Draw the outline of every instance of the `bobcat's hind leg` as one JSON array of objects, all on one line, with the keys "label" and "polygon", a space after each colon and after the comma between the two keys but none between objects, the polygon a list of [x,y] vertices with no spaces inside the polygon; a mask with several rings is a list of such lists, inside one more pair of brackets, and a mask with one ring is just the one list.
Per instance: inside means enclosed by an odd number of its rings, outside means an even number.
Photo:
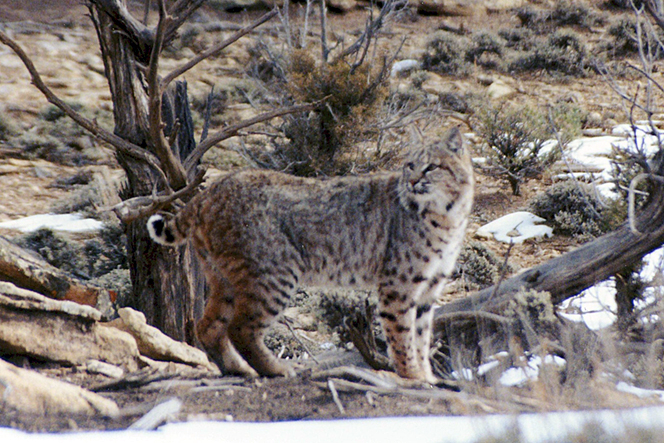
[{"label": "bobcat's hind leg", "polygon": [[226,281],[218,276],[207,272],[207,280],[210,287],[210,295],[203,316],[196,325],[197,337],[209,355],[221,369],[224,374],[236,374],[251,377],[257,377],[258,373],[244,360],[234,347],[228,335],[228,329],[235,310],[233,293]]},{"label": "bobcat's hind leg", "polygon": [[277,358],[266,346],[263,339],[266,330],[285,307],[287,300],[290,296],[287,291],[281,291],[282,299],[274,297],[266,291],[258,292],[262,289],[255,285],[238,298],[235,315],[229,327],[229,336],[236,349],[259,374],[265,376],[294,376],[295,372],[291,366]]}]

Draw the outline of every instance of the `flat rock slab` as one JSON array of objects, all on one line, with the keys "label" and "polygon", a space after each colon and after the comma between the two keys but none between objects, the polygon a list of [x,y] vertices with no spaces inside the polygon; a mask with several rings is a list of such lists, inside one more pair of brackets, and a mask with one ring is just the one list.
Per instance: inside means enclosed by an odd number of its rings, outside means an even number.
[{"label": "flat rock slab", "polygon": [[119,366],[128,371],[137,370],[140,365],[138,346],[130,334],[111,327],[104,326],[97,322],[101,316],[96,309],[71,302],[64,302],[50,299],[34,292],[19,288],[9,282],[0,282],[0,350],[5,353],[25,355],[42,360],[58,362],[73,365],[82,365],[91,359],[98,360]]},{"label": "flat rock slab", "polygon": [[29,414],[44,415],[74,414],[78,415],[114,417],[118,416],[119,412],[118,406],[113,401],[74,385],[46,377],[36,372],[19,368],[0,359],[0,404]]},{"label": "flat rock slab", "polygon": [[129,308],[122,308],[118,310],[121,322],[113,321],[114,326],[126,331],[134,337],[138,345],[138,349],[142,355],[157,360],[179,362],[195,366],[201,366],[211,370],[216,371],[217,369],[208,359],[204,352],[185,343],[174,340],[156,328],[147,324],[146,319],[143,313]]}]

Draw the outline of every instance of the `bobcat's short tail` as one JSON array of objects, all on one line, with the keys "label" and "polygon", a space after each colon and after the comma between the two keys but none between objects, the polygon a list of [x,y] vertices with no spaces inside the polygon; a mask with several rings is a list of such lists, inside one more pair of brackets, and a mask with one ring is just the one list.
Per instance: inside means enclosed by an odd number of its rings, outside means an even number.
[{"label": "bobcat's short tail", "polygon": [[167,246],[174,246],[182,244],[186,241],[186,236],[179,231],[175,223],[175,219],[167,220],[161,215],[157,214],[150,217],[147,223],[147,227],[150,237],[157,243]]}]

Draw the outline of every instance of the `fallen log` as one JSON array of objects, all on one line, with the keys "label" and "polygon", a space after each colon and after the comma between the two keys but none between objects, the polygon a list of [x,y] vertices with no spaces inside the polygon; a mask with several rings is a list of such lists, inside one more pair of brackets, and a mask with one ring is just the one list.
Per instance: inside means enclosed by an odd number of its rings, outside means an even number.
[{"label": "fallen log", "polygon": [[[608,278],[640,260],[646,255],[664,244],[664,186],[657,178],[651,181],[649,198],[635,221],[638,232],[634,232],[627,222],[617,229],[560,256],[465,298],[453,301],[437,309],[434,315],[434,331],[437,336],[443,335],[453,315],[483,312],[500,313],[515,294],[522,290],[547,291],[551,296],[551,302],[555,305]],[[660,151],[653,175],[655,178],[664,176],[664,151]]]},{"label": "fallen log", "polygon": [[105,289],[87,285],[51,265],[36,254],[20,247],[0,236],[0,281],[8,281],[19,287],[27,289],[57,300],[69,300],[82,304],[95,307],[101,299],[114,301],[114,295]]}]

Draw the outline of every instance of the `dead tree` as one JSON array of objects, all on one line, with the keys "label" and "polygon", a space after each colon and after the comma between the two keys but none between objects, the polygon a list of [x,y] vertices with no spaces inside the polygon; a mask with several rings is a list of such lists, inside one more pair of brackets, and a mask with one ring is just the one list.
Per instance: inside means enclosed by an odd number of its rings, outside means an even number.
[{"label": "dead tree", "polygon": [[172,84],[174,80],[201,61],[220,52],[240,38],[277,15],[277,10],[270,11],[253,23],[164,76],[159,73],[160,56],[164,46],[174,39],[179,28],[205,0],[178,0],[167,3],[163,0],[158,1],[159,20],[156,28],[150,28],[132,15],[123,0],[89,0],[88,5],[97,34],[112,99],[115,127],[112,134],[82,116],[61,100],[44,83],[27,54],[7,35],[0,33],[0,41],[10,47],[21,59],[29,71],[33,82],[51,103],[63,110],[68,116],[114,149],[119,163],[126,173],[127,185],[122,197],[124,202],[113,209],[126,227],[133,296],[129,304],[145,313],[149,323],[176,339],[194,343],[194,323],[202,311],[204,300],[204,282],[190,247],[163,248],[151,241],[146,230],[144,217],[175,204],[183,204],[193,195],[203,179],[204,171],[199,169],[199,162],[205,152],[221,141],[235,135],[245,127],[293,112],[313,110],[318,104],[295,106],[276,110],[222,129],[197,143],[194,139],[185,83]]}]

